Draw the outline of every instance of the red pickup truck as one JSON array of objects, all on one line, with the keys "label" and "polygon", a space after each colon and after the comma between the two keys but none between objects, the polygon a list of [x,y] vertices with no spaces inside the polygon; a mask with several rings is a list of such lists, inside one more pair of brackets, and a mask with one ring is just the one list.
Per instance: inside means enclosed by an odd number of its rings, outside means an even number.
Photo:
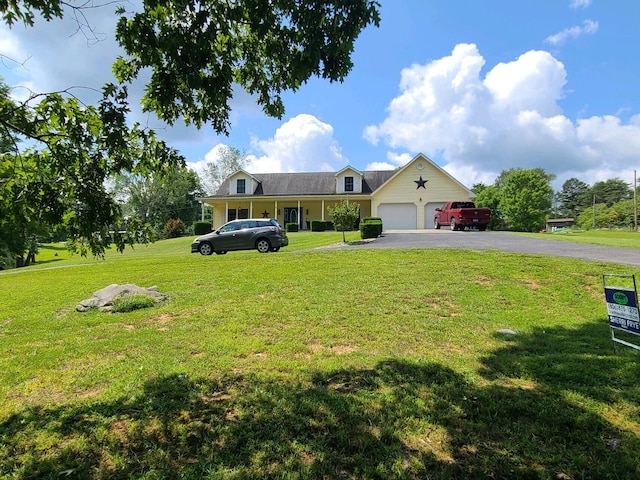
[{"label": "red pickup truck", "polygon": [[450,230],[463,230],[466,228],[476,228],[481,231],[485,231],[491,220],[491,210],[487,208],[477,208],[473,202],[469,201],[452,201],[445,204],[440,208],[436,208],[434,223],[436,229],[440,229],[441,226],[450,226]]}]

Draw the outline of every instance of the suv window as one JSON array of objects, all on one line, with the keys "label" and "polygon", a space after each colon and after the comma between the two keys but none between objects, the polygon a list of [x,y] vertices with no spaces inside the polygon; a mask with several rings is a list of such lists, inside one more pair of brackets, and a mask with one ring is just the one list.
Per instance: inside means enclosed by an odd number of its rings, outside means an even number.
[{"label": "suv window", "polygon": [[220,233],[221,233],[238,230],[240,229],[240,225],[239,222],[232,222],[227,224],[220,228]]}]

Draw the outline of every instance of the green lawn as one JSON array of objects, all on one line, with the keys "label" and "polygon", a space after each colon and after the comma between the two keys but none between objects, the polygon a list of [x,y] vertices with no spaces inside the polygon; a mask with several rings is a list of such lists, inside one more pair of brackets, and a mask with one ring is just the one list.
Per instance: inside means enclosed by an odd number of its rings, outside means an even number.
[{"label": "green lawn", "polygon": [[[507,254],[494,251],[318,249],[341,241],[341,233],[290,233],[291,245],[278,253],[236,252],[210,258],[189,253],[190,238],[164,241],[97,260],[71,257],[57,246],[42,250],[36,266],[0,274],[0,478],[186,479],[307,478],[556,479],[636,479],[640,477],[640,369],[637,350],[611,346],[602,285],[602,273],[640,273],[632,267],[534,255]],[[75,312],[75,305],[111,283],[156,286],[171,299],[160,306],[127,313]],[[516,337],[497,333],[498,329],[514,329]]]},{"label": "green lawn", "polygon": [[570,242],[629,248],[640,248],[640,233],[629,230],[591,230],[585,231],[568,229],[560,232],[548,232],[544,234],[529,234],[517,233],[517,235],[525,235],[538,238],[551,239]]}]

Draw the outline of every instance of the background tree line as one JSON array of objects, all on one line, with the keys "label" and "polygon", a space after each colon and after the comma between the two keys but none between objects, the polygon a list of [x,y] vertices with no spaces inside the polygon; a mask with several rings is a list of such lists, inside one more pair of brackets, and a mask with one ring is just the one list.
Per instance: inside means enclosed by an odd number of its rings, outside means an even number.
[{"label": "background tree line", "polygon": [[555,193],[551,185],[556,176],[546,172],[541,168],[527,169],[517,168],[503,171],[492,185],[477,184],[471,189],[476,195],[475,201],[478,206],[490,208],[493,214],[492,222],[489,228],[522,231],[538,231],[544,228],[548,218],[574,218],[576,226],[583,229],[598,228],[634,228],[634,210],[633,187],[617,177],[589,185],[576,178],[571,178],[565,181],[560,191]]}]

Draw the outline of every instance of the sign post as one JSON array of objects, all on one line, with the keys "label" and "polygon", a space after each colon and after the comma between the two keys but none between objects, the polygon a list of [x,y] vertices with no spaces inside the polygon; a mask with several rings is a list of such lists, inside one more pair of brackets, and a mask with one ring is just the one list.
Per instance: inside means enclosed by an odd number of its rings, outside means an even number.
[{"label": "sign post", "polygon": [[640,345],[635,344],[615,336],[616,331],[621,331],[640,336],[640,314],[638,304],[638,298],[635,279],[634,275],[603,274],[603,279],[609,324],[611,332],[611,337],[614,344],[619,343],[640,350]]}]

